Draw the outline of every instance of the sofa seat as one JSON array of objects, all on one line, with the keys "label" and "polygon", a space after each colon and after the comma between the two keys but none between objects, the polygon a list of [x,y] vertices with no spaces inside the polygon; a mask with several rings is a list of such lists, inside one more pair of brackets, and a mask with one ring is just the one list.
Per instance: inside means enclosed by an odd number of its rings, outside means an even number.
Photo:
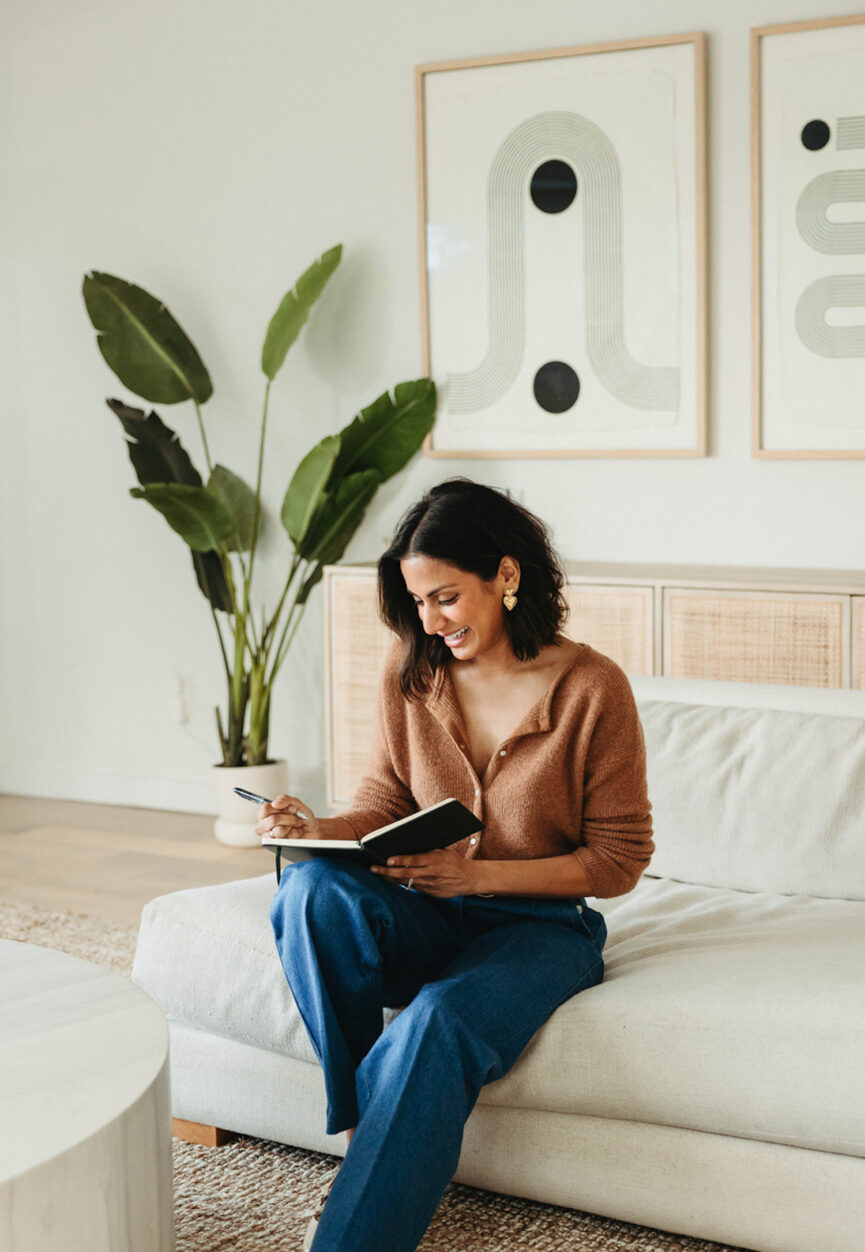
[{"label": "sofa seat", "polygon": [[[606,981],[562,1006],[538,1033],[509,1075],[484,1089],[480,1103],[661,1125],[854,1156],[865,1157],[865,1065],[865,902],[737,891],[646,876],[631,895],[599,903],[609,922]],[[269,874],[260,878],[180,892],[153,900],[145,909],[133,978],[173,1019],[195,1029],[317,1064],[278,962],[267,915],[275,879]]]}]

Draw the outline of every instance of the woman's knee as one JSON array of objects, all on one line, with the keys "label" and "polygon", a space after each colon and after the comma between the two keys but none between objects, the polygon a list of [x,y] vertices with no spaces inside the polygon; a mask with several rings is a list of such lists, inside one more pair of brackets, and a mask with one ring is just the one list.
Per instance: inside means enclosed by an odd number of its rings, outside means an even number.
[{"label": "woman's knee", "polygon": [[277,936],[288,927],[296,927],[300,919],[313,926],[320,922],[325,925],[337,925],[347,911],[355,914],[364,891],[364,876],[370,877],[364,867],[345,861],[322,857],[314,857],[307,861],[296,863],[286,867],[271,906],[271,921]]},{"label": "woman's knee", "polygon": [[307,861],[289,865],[284,868],[279,886],[272,901],[270,916],[275,929],[279,930],[290,917],[295,924],[298,918],[321,908],[332,894],[338,874],[338,867],[328,863],[325,858],[313,858]]}]

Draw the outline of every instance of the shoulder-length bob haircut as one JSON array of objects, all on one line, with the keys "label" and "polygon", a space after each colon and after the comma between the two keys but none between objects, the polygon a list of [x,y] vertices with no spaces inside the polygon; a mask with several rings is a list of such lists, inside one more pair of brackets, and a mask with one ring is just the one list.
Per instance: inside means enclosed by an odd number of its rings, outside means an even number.
[{"label": "shoulder-length bob haircut", "polygon": [[450,659],[448,649],[438,637],[424,634],[414,599],[408,594],[399,563],[405,558],[421,555],[449,563],[488,582],[496,577],[502,557],[509,555],[520,564],[519,601],[515,611],[504,614],[504,622],[515,657],[527,661],[554,642],[569,612],[562,591],[565,578],[543,522],[499,490],[462,478],[452,478],[432,488],[402,517],[391,543],[378,562],[379,609],[382,619],[402,640],[403,652],[399,683],[406,698],[419,699],[430,689],[436,671]]}]

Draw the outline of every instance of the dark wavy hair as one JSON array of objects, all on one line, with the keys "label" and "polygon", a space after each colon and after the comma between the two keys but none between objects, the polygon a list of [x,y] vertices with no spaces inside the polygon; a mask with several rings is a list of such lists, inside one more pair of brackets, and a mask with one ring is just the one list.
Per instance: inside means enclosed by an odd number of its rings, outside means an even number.
[{"label": "dark wavy hair", "polygon": [[450,659],[448,649],[438,637],[424,634],[415,602],[407,591],[399,562],[406,557],[422,555],[449,563],[488,582],[496,578],[502,557],[511,555],[520,565],[518,608],[503,617],[513,654],[520,660],[530,660],[555,640],[569,610],[562,592],[565,578],[544,523],[501,491],[463,478],[452,478],[430,489],[401,519],[391,543],[378,562],[379,609],[383,621],[402,639],[403,651],[399,685],[407,698],[419,698],[429,690],[436,671]]}]

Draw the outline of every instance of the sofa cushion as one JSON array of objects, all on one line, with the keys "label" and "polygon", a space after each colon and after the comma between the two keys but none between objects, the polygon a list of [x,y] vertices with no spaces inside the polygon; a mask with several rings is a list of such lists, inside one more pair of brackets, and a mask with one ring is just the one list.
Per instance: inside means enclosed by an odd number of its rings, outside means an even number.
[{"label": "sofa cushion", "polygon": [[649,871],[654,876],[738,890],[865,900],[865,719],[753,708],[720,708],[641,700],[638,705],[646,738],[650,797],[653,803],[656,850]]},{"label": "sofa cushion", "polygon": [[152,997],[167,1017],[246,1043],[317,1063],[305,1029],[283,975],[269,920],[269,909],[275,886],[274,875],[185,890],[153,899],[143,911],[131,979]]},{"label": "sofa cushion", "polygon": [[[609,927],[606,980],[562,1006],[536,1036],[509,1075],[484,1089],[482,1102],[668,1125],[865,1157],[865,1067],[861,1063],[865,1042],[865,903],[729,891],[645,878],[631,895],[602,903]],[[144,911],[133,978],[168,1015],[197,1028],[314,1063],[314,1055],[282,974],[267,918],[274,880],[268,877],[185,891],[153,900]]]},{"label": "sofa cushion", "polygon": [[630,895],[601,903],[609,928],[605,982],[564,1004],[537,1034],[510,1075],[487,1089],[487,1098],[498,1103],[634,1120],[865,1157],[865,1064],[865,903],[771,894],[751,894],[645,878]]}]

